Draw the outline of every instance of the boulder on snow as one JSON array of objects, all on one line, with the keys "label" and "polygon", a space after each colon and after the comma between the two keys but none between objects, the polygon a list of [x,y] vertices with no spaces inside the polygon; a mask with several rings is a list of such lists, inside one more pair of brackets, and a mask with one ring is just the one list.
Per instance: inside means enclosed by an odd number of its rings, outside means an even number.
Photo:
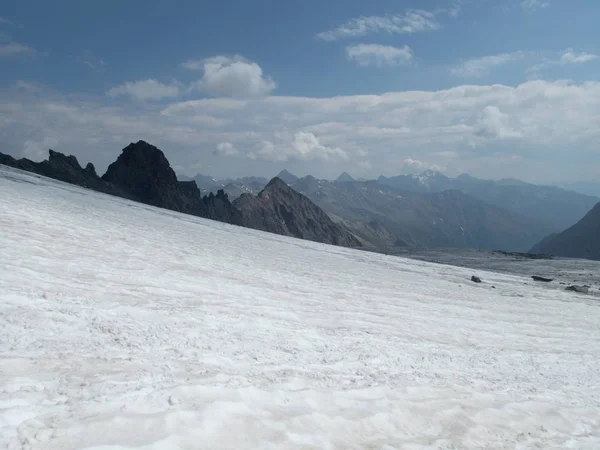
[{"label": "boulder on snow", "polygon": [[542,276],[540,276],[535,275],[531,278],[535,281],[546,282],[550,282],[554,280],[550,278],[540,277]]},{"label": "boulder on snow", "polygon": [[475,283],[480,283],[482,282],[481,278],[478,277],[474,275],[471,277],[471,281]]},{"label": "boulder on snow", "polygon": [[587,294],[589,293],[589,286],[570,285],[571,286],[566,287],[565,290],[570,291]]}]

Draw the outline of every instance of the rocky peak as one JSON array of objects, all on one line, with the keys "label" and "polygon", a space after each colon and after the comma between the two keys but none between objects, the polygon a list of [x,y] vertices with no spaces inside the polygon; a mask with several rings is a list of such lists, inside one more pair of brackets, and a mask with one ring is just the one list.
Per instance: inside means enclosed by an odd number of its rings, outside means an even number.
[{"label": "rocky peak", "polygon": [[350,182],[355,181],[353,177],[346,172],[343,172],[336,180],[336,181],[341,182]]},{"label": "rocky peak", "polygon": [[174,185],[177,183],[177,177],[164,154],[160,149],[141,140],[136,143],[132,143],[123,149],[121,154],[114,163],[111,164],[103,177],[106,181],[117,182],[121,181],[124,176],[128,177],[134,174],[138,177],[143,176],[156,182],[164,183]]},{"label": "rocky peak", "polygon": [[274,178],[279,178],[285,182],[286,183],[291,185],[295,184],[298,180],[299,178],[293,174],[288,171],[284,169]]},{"label": "rocky peak", "polygon": [[274,177],[274,178],[270,180],[268,184],[266,185],[264,190],[268,190],[266,189],[273,190],[278,189],[287,190],[291,189],[287,183],[285,181],[278,177]]},{"label": "rocky peak", "polygon": [[95,176],[97,176],[96,170],[94,164],[90,162],[86,165],[85,170],[85,171]]},{"label": "rocky peak", "polygon": [[53,166],[60,165],[67,166],[71,166],[74,168],[81,170],[81,167],[76,157],[72,155],[68,156],[62,153],[54,151],[50,148],[49,153],[48,163]]}]

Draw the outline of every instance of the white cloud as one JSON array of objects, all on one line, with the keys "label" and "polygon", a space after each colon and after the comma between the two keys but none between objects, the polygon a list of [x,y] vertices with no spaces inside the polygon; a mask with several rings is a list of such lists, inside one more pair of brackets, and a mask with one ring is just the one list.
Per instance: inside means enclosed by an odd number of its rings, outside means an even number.
[{"label": "white cloud", "polygon": [[278,86],[270,76],[264,76],[262,68],[257,63],[249,61],[241,56],[228,57],[224,56],[217,56],[201,60],[190,60],[183,63],[183,67],[192,70],[203,70],[203,77],[195,83],[195,87],[210,96],[221,97],[254,98],[264,96],[272,92]]},{"label": "white cloud", "polygon": [[[295,161],[306,173],[323,174],[326,168],[336,171],[340,161],[350,161],[353,165],[368,159],[373,174],[396,175],[406,159],[446,166],[449,172],[459,170],[482,176],[511,176],[531,179],[543,163],[545,179],[576,177],[597,162],[600,137],[600,82],[575,82],[537,80],[514,86],[492,85],[466,85],[438,91],[401,91],[381,94],[317,98],[276,96],[244,100],[225,98],[175,102],[167,106],[153,103],[110,103],[109,99],[80,99],[43,90],[39,85],[30,90],[25,82],[12,89],[0,89],[0,132],[5,152],[22,155],[26,141],[39,142],[48,137],[60,139],[59,151],[75,154],[82,163],[92,159],[100,172],[130,142],[144,139],[162,148],[174,165],[185,167],[210,160],[212,175],[228,175],[232,172],[269,174],[275,167],[270,161]],[[212,153],[220,143],[230,143],[243,158],[213,158]]]},{"label": "white cloud", "polygon": [[529,11],[532,11],[545,8],[549,6],[550,2],[546,0],[522,0],[521,3],[522,8]]},{"label": "white cloud", "polygon": [[247,158],[254,160],[263,160],[280,162],[294,160],[301,160],[305,161],[318,160],[326,162],[349,159],[347,153],[338,147],[327,146],[322,144],[317,136],[310,132],[296,132],[289,143],[282,139],[278,145],[270,141],[264,141],[260,142],[258,151],[248,153]]},{"label": "white cloud", "polygon": [[229,142],[220,142],[217,146],[215,150],[214,149],[213,154],[217,155],[228,156],[234,156],[238,154],[238,150]]},{"label": "white cloud", "polygon": [[0,17],[0,24],[5,25],[14,25],[12,21],[9,20],[2,17]]},{"label": "white cloud", "polygon": [[405,158],[402,164],[404,171],[413,172],[420,172],[424,170],[443,171],[445,167],[435,164],[430,164],[427,162],[410,158]]},{"label": "white cloud", "polygon": [[374,65],[378,67],[389,66],[396,66],[404,64],[411,64],[413,57],[413,53],[410,47],[406,45],[401,48],[387,45],[369,44],[359,44],[345,47],[349,58],[355,61],[362,66]]},{"label": "white cloud", "polygon": [[366,16],[355,18],[331,30],[319,33],[315,36],[319,39],[327,41],[332,41],[375,33],[400,34],[409,34],[438,29],[440,25],[436,18],[436,14],[432,12],[421,10],[409,10],[403,14],[398,14],[382,16]]},{"label": "white cloud", "polygon": [[149,79],[132,82],[127,82],[112,88],[107,93],[108,97],[129,96],[139,100],[156,100],[164,98],[171,98],[179,96],[181,93],[181,87],[177,84],[164,84],[153,79]]},{"label": "white cloud", "polygon": [[553,58],[546,58],[530,67],[525,71],[529,79],[541,78],[544,71],[549,67],[556,66],[579,65],[593,61],[599,58],[599,55],[583,52],[579,53],[575,52],[571,47],[563,51],[557,56]]},{"label": "white cloud", "polygon": [[515,52],[492,55],[479,58],[470,59],[451,69],[451,73],[455,76],[477,78],[489,74],[492,69],[521,59],[525,56],[525,52],[520,51]]},{"label": "white cloud", "polygon": [[21,55],[29,55],[37,53],[32,47],[16,42],[9,42],[4,44],[0,44],[0,58],[6,58]]},{"label": "white cloud", "polygon": [[522,137],[522,133],[515,128],[511,123],[511,118],[508,114],[504,113],[496,106],[489,105],[485,107],[480,114],[476,124],[476,134],[486,137],[502,139],[513,139]]},{"label": "white cloud", "polygon": [[562,64],[581,64],[592,61],[598,59],[598,55],[583,52],[581,53],[575,53],[572,48],[569,48],[564,51],[561,56],[559,62]]}]

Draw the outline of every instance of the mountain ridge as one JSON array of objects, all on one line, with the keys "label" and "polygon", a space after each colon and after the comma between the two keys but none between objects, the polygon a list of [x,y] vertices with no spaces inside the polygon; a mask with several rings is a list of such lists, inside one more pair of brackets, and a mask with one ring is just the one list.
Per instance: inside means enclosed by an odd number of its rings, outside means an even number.
[{"label": "mountain ridge", "polygon": [[594,206],[590,212],[574,225],[560,233],[550,235],[546,237],[531,249],[531,253],[547,254],[562,257],[581,258],[595,260],[600,260],[600,202]]}]

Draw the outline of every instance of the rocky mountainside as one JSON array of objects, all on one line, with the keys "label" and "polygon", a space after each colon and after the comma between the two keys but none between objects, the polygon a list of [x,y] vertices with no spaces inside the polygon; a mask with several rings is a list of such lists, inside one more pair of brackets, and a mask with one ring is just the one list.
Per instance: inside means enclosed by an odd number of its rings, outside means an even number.
[{"label": "rocky mountainside", "polygon": [[0,164],[35,173],[41,175],[101,192],[122,197],[133,198],[129,193],[103,180],[97,175],[93,164],[88,163],[85,168],[81,167],[75,156],[67,156],[61,153],[50,150],[48,159],[40,162],[34,162],[25,158],[17,160],[9,155],[0,153]]},{"label": "rocky mountainside", "polygon": [[[393,252],[395,247],[410,246],[475,248],[525,251],[544,236],[554,231],[553,227],[541,221],[509,212],[455,190],[430,193],[406,192],[384,185],[376,181],[358,182],[333,182],[318,180],[309,176],[301,179],[294,188],[309,198],[335,219],[343,223],[355,234],[382,250]],[[385,249],[381,248],[382,243],[388,243]]]},{"label": "rocky mountainside", "polygon": [[553,235],[547,237],[532,248],[531,252],[556,256],[600,260],[600,203],[598,203],[586,216],[574,225],[563,232]]},{"label": "rocky mountainside", "polygon": [[49,159],[38,163],[25,159],[17,160],[7,155],[0,154],[0,163],[6,165],[109,194],[134,200],[150,205],[229,223],[241,225],[241,215],[232,205],[223,191],[203,197],[194,181],[179,181],[162,151],[142,140],[126,147],[116,161],[111,164],[105,174],[100,178],[91,164],[82,169],[75,157],[49,150]]},{"label": "rocky mountainside", "polygon": [[462,175],[456,178],[449,178],[438,172],[429,170],[417,175],[404,175],[388,178],[383,176],[378,178],[379,183],[405,191],[428,193],[442,192],[446,190],[457,190],[490,204],[517,214],[545,221],[552,225],[557,230],[565,229],[580,220],[600,199],[596,197],[581,194],[552,186],[542,186],[530,184],[519,180],[507,179],[497,181],[483,180],[467,175]]},{"label": "rocky mountainside", "polygon": [[258,195],[244,194],[233,202],[234,206],[241,212],[243,222],[246,226],[283,235],[287,235],[329,244],[351,247],[362,247],[361,241],[342,226],[333,222],[327,214],[307,198],[290,187],[282,179],[275,177],[269,183]]}]

